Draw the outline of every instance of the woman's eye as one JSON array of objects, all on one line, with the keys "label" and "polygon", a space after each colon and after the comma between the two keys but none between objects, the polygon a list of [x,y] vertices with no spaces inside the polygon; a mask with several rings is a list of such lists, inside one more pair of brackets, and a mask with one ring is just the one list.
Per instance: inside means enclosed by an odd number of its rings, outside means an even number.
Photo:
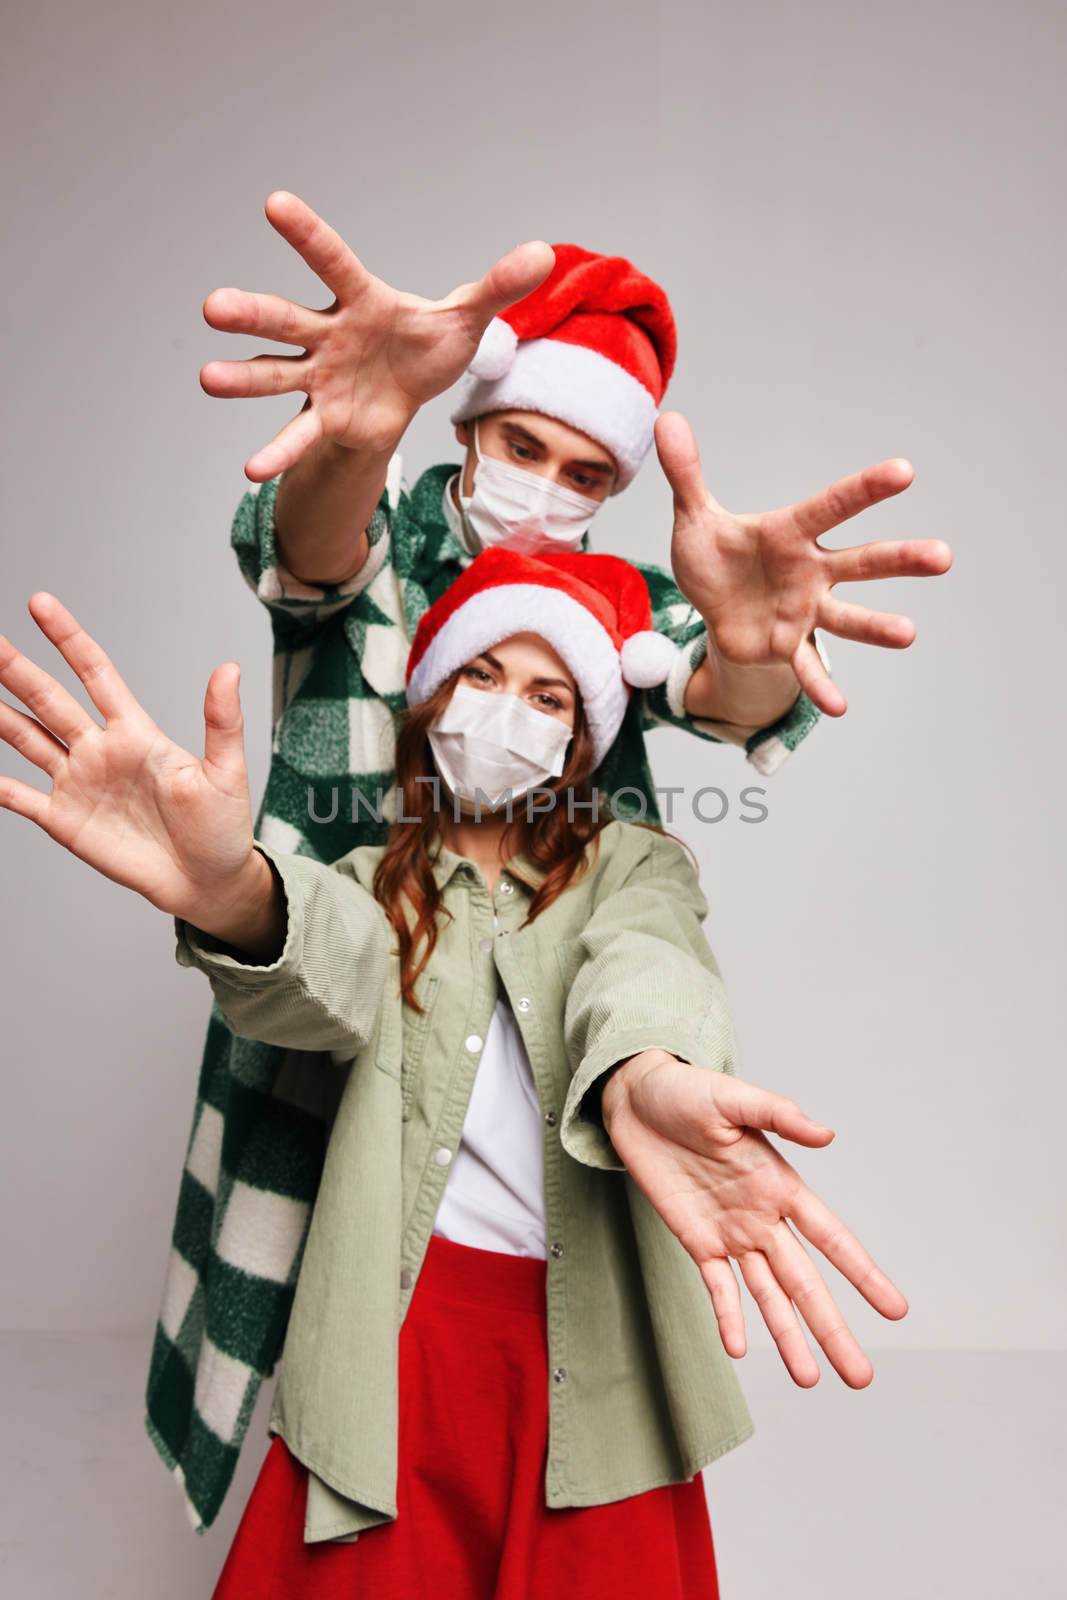
[{"label": "woman's eye", "polygon": [[490,674],[483,669],[473,666],[469,666],[464,669],[464,676],[484,681],[491,681]]},{"label": "woman's eye", "polygon": [[555,697],[549,694],[543,692],[534,696],[534,699],[539,701],[544,705],[546,709],[558,710],[562,710],[562,703]]}]

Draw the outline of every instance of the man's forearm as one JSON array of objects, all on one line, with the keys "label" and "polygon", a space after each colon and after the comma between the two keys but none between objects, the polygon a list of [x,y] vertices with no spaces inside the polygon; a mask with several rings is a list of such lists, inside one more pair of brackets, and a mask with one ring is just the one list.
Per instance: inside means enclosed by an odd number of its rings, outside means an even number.
[{"label": "man's forearm", "polygon": [[776,721],[790,710],[800,693],[800,686],[791,667],[785,663],[769,665],[738,665],[725,660],[717,653],[709,638],[709,653],[687,684],[684,706],[690,716],[760,729]]},{"label": "man's forearm", "polygon": [[319,585],[344,582],[359,573],[368,555],[367,529],[382,493],[395,445],[379,450],[352,449],[324,440],[308,452],[283,474],[274,508],[278,553],[287,570],[303,582]]}]

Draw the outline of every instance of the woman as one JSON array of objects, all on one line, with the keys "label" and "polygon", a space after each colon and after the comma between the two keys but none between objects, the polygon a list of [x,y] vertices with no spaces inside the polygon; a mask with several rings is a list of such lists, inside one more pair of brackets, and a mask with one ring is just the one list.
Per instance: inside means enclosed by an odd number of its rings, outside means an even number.
[{"label": "woman", "polygon": [[[53,596],[35,595],[30,608],[107,719],[103,729],[51,678],[4,642],[0,678],[38,717],[0,707],[0,733],[53,779],[52,795],[6,779],[0,803],[32,819],[79,857],[175,917],[178,961],[204,970],[235,1034],[332,1056],[339,1086],[323,1177],[299,1267],[266,1458],[218,1583],[216,1598],[444,1593],[461,1599],[557,1593],[705,1597],[717,1594],[714,1553],[700,1469],[753,1431],[730,1361],[746,1350],[734,1255],[796,1383],[818,1379],[793,1303],[846,1383],[862,1388],[873,1373],[786,1219],[826,1253],[884,1316],[902,1317],[906,1301],[758,1129],[818,1147],[834,1136],[788,1101],[740,1082],[721,976],[701,929],[707,907],[684,848],[661,832],[599,816],[589,780],[618,729],[631,685],[660,681],[669,669],[640,574],[616,557],[573,554],[532,557],[497,548],[480,555],[420,621],[408,665],[409,716],[397,746],[399,812],[384,847],[357,849],[328,867],[253,841],[235,670],[218,667],[207,686],[203,761],[173,745],[148,718],[104,654]],[[207,1395],[201,1407],[225,1436],[224,1402]],[[229,1329],[216,1329],[217,1367],[225,1377]]]}]

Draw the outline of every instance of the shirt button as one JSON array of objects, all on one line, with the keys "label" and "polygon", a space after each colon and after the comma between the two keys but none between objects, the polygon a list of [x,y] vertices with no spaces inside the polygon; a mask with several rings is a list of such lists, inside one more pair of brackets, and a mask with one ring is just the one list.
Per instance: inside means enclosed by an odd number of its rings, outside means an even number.
[{"label": "shirt button", "polygon": [[499,884],[499,893],[503,895],[510,895],[513,891],[513,887],[511,883],[505,880]]},{"label": "shirt button", "polygon": [[524,996],[519,998],[516,1004],[517,1010],[523,1013],[528,1012],[531,1008],[532,1002],[529,997]]},{"label": "shirt button", "polygon": [[481,1050],[483,1043],[482,1037],[476,1034],[471,1034],[465,1040],[465,1047],[467,1051],[473,1054]]},{"label": "shirt button", "polygon": [[567,1376],[566,1369],[562,1367],[558,1367],[553,1370],[553,1379],[558,1384],[563,1383]]},{"label": "shirt button", "polygon": [[564,1248],[562,1244],[554,1241],[550,1247],[550,1253],[554,1258],[558,1258],[562,1256],[564,1252]]},{"label": "shirt button", "polygon": [[433,1159],[436,1165],[442,1167],[446,1166],[451,1162],[452,1156],[452,1152],[449,1148],[441,1147],[435,1151]]},{"label": "shirt button", "polygon": [[557,1114],[554,1110],[549,1110],[544,1113],[544,1120],[550,1127],[555,1127],[558,1121]]},{"label": "shirt button", "polygon": [[493,947],[493,940],[489,937],[484,937],[479,940],[479,949],[483,952],[488,953],[492,951]]},{"label": "shirt button", "polygon": [[400,1274],[400,1286],[403,1291],[410,1289],[414,1281],[414,1274],[412,1270],[404,1268]]}]

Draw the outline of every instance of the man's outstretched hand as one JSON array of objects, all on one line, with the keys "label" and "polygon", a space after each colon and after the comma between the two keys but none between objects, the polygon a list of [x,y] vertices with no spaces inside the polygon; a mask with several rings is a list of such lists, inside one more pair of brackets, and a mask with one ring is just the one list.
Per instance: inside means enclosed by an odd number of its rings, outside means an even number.
[{"label": "man's outstretched hand", "polygon": [[820,546],[819,537],[871,506],[907,489],[915,475],[909,461],[893,457],[832,484],[806,500],[764,513],[730,513],[706,490],[693,431],[680,412],[665,412],[656,421],[655,438],[659,460],[675,497],[671,564],[680,589],[705,620],[712,649],[730,667],[788,666],[816,706],[830,716],[842,715],[848,706],[844,695],[828,675],[812,639],[813,628],[857,642],[898,649],[908,647],[915,637],[915,626],[907,616],[875,611],[838,599],[832,592],[836,584],[893,577],[941,575],[950,568],[953,553],[942,539],[872,542],[834,551]]},{"label": "man's outstretched hand", "polygon": [[243,469],[252,482],[263,482],[283,472],[324,439],[374,455],[390,454],[420,406],[450,387],[465,371],[491,318],[533,290],[551,271],[555,256],[545,241],[526,241],[501,258],[479,280],[460,285],[439,302],[394,289],[370,273],[340,236],[297,196],[281,189],[269,195],[265,208],[268,219],[335,297],[331,306],[319,311],[278,296],[229,288],[215,289],[204,302],[204,317],[212,328],[302,347],[300,355],[262,354],[243,360],[212,360],[200,370],[203,390],[218,398],[243,398],[304,392],[309,402],[269,443],[250,458]]},{"label": "man's outstretched hand", "polygon": [[808,1147],[825,1147],[834,1137],[832,1130],[811,1120],[793,1101],[730,1075],[679,1060],[663,1050],[646,1050],[615,1069],[603,1087],[602,1118],[620,1162],[699,1267],[711,1297],[725,1350],[735,1359],[745,1355],[746,1339],[740,1292],[731,1263],[735,1259],[792,1378],[802,1388],[816,1384],[820,1371],[802,1331],[798,1311],[839,1376],[852,1388],[864,1388],[874,1376],[871,1366],[790,1223],[827,1258],[882,1316],[897,1321],[909,1310],[905,1299],[856,1238],[818,1198],[766,1137],[767,1131]]}]

